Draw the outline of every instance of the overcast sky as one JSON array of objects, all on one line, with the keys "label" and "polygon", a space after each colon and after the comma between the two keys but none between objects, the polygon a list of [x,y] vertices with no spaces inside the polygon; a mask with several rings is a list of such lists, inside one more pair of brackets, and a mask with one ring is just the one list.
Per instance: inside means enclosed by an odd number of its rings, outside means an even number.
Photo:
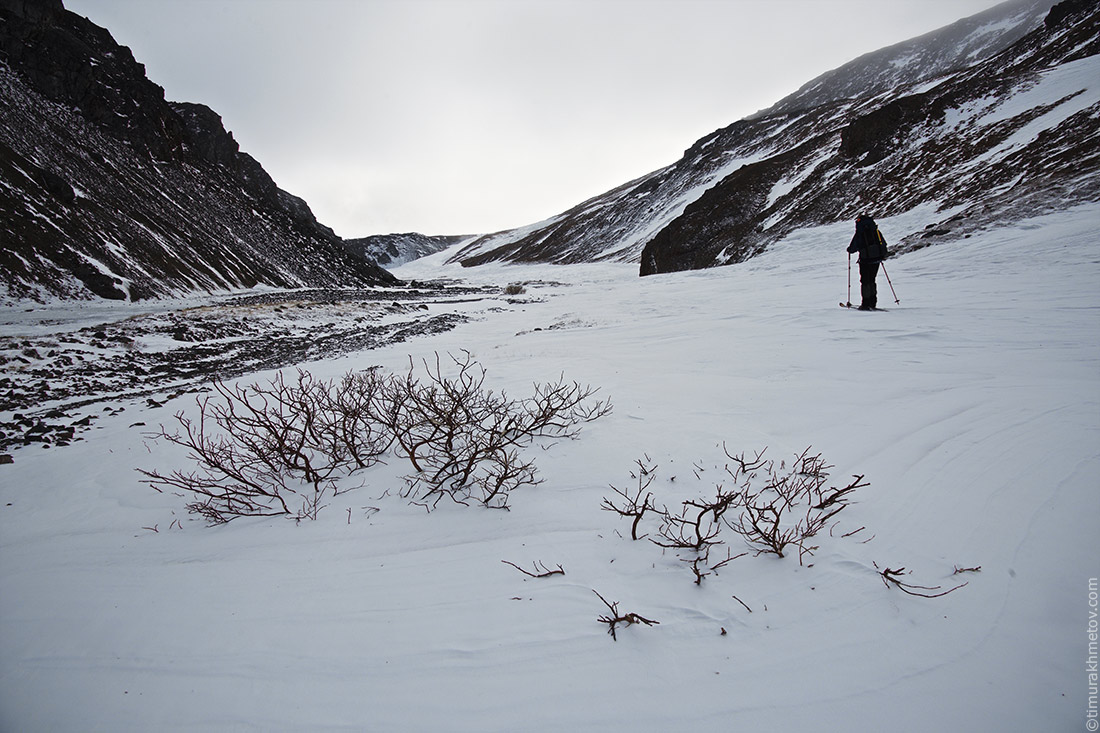
[{"label": "overcast sky", "polygon": [[280,187],[307,200],[319,220],[346,238],[409,230],[435,234],[483,233],[537,222],[629,180],[674,162],[695,140],[779,100],[813,78],[860,55],[924,33],[998,4],[996,0],[64,0],[66,7],[107,28],[119,43],[130,47],[171,101],[202,102],[218,112],[243,149],[258,159]]}]

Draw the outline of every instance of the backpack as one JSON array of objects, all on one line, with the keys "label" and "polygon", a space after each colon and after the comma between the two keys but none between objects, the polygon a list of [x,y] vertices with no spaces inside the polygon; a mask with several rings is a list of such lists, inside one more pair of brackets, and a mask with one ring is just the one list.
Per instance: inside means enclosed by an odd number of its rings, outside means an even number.
[{"label": "backpack", "polygon": [[872,260],[876,260],[881,261],[887,259],[890,255],[886,241],[876,225],[874,232],[876,240],[869,249],[869,254]]}]

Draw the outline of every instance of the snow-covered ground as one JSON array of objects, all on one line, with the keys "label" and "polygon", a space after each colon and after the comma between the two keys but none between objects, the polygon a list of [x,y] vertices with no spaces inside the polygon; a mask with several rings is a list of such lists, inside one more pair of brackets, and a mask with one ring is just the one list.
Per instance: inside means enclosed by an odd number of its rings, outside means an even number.
[{"label": "snow-covered ground", "polygon": [[[638,279],[635,266],[443,268],[446,253],[398,269],[400,278],[459,277],[481,283],[531,282],[518,302],[473,302],[473,319],[451,331],[307,367],[318,377],[376,365],[402,371],[409,358],[468,349],[488,371],[488,384],[517,396],[559,376],[600,387],[616,408],[572,441],[530,449],[544,483],[514,492],[507,512],[443,503],[431,513],[396,496],[406,467],[396,459],[355,476],[365,487],[336,496],[315,522],[246,518],[213,528],[186,514],[184,497],[151,491],[134,468],[188,468],[183,450],[151,440],[135,422],[170,425],[176,409],[194,409],[190,396],[153,410],[133,404],[68,448],[17,450],[14,464],[0,466],[0,729],[7,731],[335,730],[356,731],[594,731],[757,730],[1026,731],[1079,730],[1086,726],[1090,613],[1098,610],[1088,584],[1100,574],[1100,206],[1092,205],[904,255],[887,263],[900,304],[879,274],[881,314],[845,310],[849,223],[796,233],[761,257],[738,266]],[[599,506],[612,489],[636,487],[637,460],[658,466],[652,492],[665,505],[712,495],[728,464],[727,449],[789,460],[810,445],[830,464],[836,485],[860,473],[868,482],[812,557],[741,556],[698,584],[681,556],[645,540],[631,542],[628,522]],[[593,592],[660,625],[619,627],[616,642],[597,619],[609,610]],[[959,591],[923,599],[886,586],[878,571],[905,567],[913,584]],[[878,222],[893,242],[931,221],[928,212]],[[564,568],[565,575],[531,579],[503,562]]]}]

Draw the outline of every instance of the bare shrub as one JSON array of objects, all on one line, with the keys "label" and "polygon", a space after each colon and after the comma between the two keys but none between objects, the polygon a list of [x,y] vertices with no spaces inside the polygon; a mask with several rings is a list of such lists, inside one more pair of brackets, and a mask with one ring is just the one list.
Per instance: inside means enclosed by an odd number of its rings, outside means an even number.
[{"label": "bare shrub", "polygon": [[789,545],[798,547],[800,563],[806,554],[811,554],[818,547],[807,544],[826,526],[833,517],[847,506],[851,492],[866,485],[859,476],[842,488],[826,487],[831,466],[826,465],[820,454],[811,455],[808,448],[794,459],[789,469],[783,462],[777,468],[774,461],[764,462],[760,453],[749,462],[742,456],[727,455],[737,463],[732,475],[754,477],[759,470],[766,474],[765,484],[759,487],[750,480],[744,484],[740,514],[728,524],[733,531],[743,537],[756,554],[774,554],[782,558]]},{"label": "bare shrub", "polygon": [[[621,501],[604,498],[600,509],[614,512],[624,517],[632,517],[631,532],[631,538],[635,541],[639,539],[638,530],[640,523],[648,511],[656,511],[655,506],[651,503],[652,493],[647,491],[655,477],[655,466],[646,463],[639,459],[636,463],[640,466],[637,476],[638,485],[632,496],[627,490],[616,488],[613,484],[609,487],[620,497]],[[646,495],[643,500],[642,496],[644,491]]]},{"label": "bare shrub", "polygon": [[339,386],[328,391],[325,397],[324,407],[326,444],[332,453],[341,457],[343,466],[352,470],[365,469],[380,462],[393,443],[394,436],[378,418],[378,408],[387,378],[376,367],[362,372],[350,372],[344,376]]},{"label": "bare shrub", "polygon": [[695,577],[695,585],[701,585],[704,578],[716,573],[721,568],[734,560],[749,554],[744,552],[734,556],[728,548],[725,558],[711,565],[710,556],[710,547],[708,546],[701,552],[690,558],[682,558],[683,562],[688,563]]},{"label": "bare shrub", "polygon": [[[216,524],[241,516],[289,515],[312,519],[323,506],[323,497],[336,492],[334,477],[350,468],[363,468],[378,462],[386,444],[379,434],[368,426],[369,392],[362,389],[364,382],[348,376],[339,387],[331,382],[317,381],[307,372],[299,369],[295,380],[288,383],[281,372],[269,383],[244,386],[213,382],[213,394],[198,399],[198,417],[195,421],[181,412],[175,415],[181,429],[171,433],[162,428],[159,437],[190,450],[189,457],[199,464],[199,471],[174,471],[168,475],[139,469],[155,489],[172,488],[190,492],[196,499],[187,508]],[[301,499],[301,508],[291,508],[292,495]]]},{"label": "bare shrub", "polygon": [[715,498],[708,500],[700,499],[683,501],[680,515],[673,515],[666,509],[664,513],[664,519],[659,533],[664,541],[652,540],[657,545],[667,548],[691,549],[697,552],[703,552],[711,546],[720,543],[717,538],[724,524],[729,523],[724,519],[728,510],[740,507],[745,500],[746,490],[743,485],[730,490],[719,484],[716,488]]},{"label": "bare shrub", "polygon": [[[601,507],[631,520],[631,539],[639,540],[639,527],[644,518],[652,514],[660,523],[652,544],[675,551],[692,572],[696,585],[733,561],[753,551],[756,556],[768,554],[783,558],[797,549],[800,565],[820,547],[814,543],[827,527],[826,537],[855,538],[867,529],[861,526],[847,532],[833,533],[840,523],[835,517],[849,505],[856,490],[868,486],[863,475],[853,475],[849,482],[839,487],[829,484],[829,469],[834,468],[808,446],[788,464],[764,458],[766,449],[751,456],[731,453],[723,443],[723,452],[730,461],[723,470],[727,479],[716,485],[713,497],[682,500],[679,511],[656,507],[652,490],[656,467],[648,458],[638,461],[637,487],[628,491],[611,486],[618,498],[604,498]],[[881,568],[874,564],[883,583],[910,595],[926,598],[940,598],[967,585],[966,581],[949,588],[919,585],[908,581],[906,568]],[[712,561],[712,549],[727,543],[728,530],[742,539],[749,550],[736,555],[726,546],[723,559]],[[614,638],[616,624],[637,622],[633,614],[620,615],[616,605],[602,598],[612,614],[601,618]],[[981,566],[954,567],[953,575],[981,572]],[[705,470],[699,463],[692,463],[694,475],[701,481]],[[751,613],[752,609],[736,596],[732,597]],[[874,537],[854,540],[864,545]]]},{"label": "bare shrub", "polygon": [[289,382],[281,372],[269,384],[231,385],[215,381],[212,394],[199,397],[197,419],[177,412],[178,431],[163,430],[156,436],[186,448],[199,469],[166,473],[140,470],[156,490],[180,489],[196,499],[187,508],[217,524],[237,517],[288,515],[315,520],[327,497],[337,493],[337,479],[380,462],[391,451],[409,460],[415,473],[409,477],[405,493],[432,508],[445,496],[464,504],[472,500],[488,507],[507,508],[508,494],[517,487],[539,483],[533,462],[523,459],[520,451],[538,438],[573,438],[584,424],[611,412],[611,402],[590,400],[597,390],[564,381],[535,385],[533,396],[518,401],[484,387],[485,371],[466,351],[451,359],[458,373],[447,376],[437,353],[434,366],[424,361],[422,377],[412,365],[405,375],[383,374],[377,368],[345,375],[340,381],[319,381],[303,369]]},{"label": "bare shrub", "polygon": [[[663,506],[658,510],[651,488],[657,467],[646,461],[638,460],[638,486],[630,491],[611,486],[617,497],[604,497],[601,508],[631,519],[631,539],[639,540],[641,523],[650,514],[659,520],[655,536],[649,540],[659,547],[689,553],[682,561],[690,566],[697,584],[723,566],[746,553],[735,555],[727,549],[724,559],[714,564],[710,559],[711,548],[727,543],[729,531],[740,537],[756,555],[769,554],[784,557],[793,547],[798,549],[800,563],[819,548],[811,542],[849,503],[852,492],[867,485],[860,476],[841,488],[828,486],[829,468],[819,454],[812,454],[810,447],[797,456],[789,466],[764,458],[766,449],[751,456],[731,454],[723,444],[723,451],[730,462],[724,468],[725,481],[716,484],[712,497],[683,500],[676,511]],[[701,480],[704,468],[693,463],[695,477]]]},{"label": "bare shrub", "polygon": [[438,353],[434,364],[422,362],[423,381],[412,363],[405,377],[390,379],[385,391],[383,415],[402,455],[408,459],[416,473],[409,477],[409,492],[433,508],[444,496],[464,505],[472,500],[489,508],[507,508],[509,492],[520,486],[539,483],[533,463],[522,458],[520,452],[537,438],[575,438],[582,424],[606,415],[613,409],[609,401],[588,402],[597,389],[565,381],[563,377],[553,383],[535,384],[533,396],[518,401],[484,386],[486,371],[465,351],[459,356],[451,356],[453,375],[445,373]]}]

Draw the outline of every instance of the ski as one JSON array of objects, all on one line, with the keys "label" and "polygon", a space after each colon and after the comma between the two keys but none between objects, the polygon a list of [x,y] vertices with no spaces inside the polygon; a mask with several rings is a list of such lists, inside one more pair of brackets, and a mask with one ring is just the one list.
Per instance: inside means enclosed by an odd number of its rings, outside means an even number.
[{"label": "ski", "polygon": [[[839,305],[840,307],[845,308],[856,310],[860,310],[859,307],[849,303],[840,302]],[[883,312],[887,312],[887,309],[881,308],[875,307],[877,308],[870,309],[870,311]]]}]

